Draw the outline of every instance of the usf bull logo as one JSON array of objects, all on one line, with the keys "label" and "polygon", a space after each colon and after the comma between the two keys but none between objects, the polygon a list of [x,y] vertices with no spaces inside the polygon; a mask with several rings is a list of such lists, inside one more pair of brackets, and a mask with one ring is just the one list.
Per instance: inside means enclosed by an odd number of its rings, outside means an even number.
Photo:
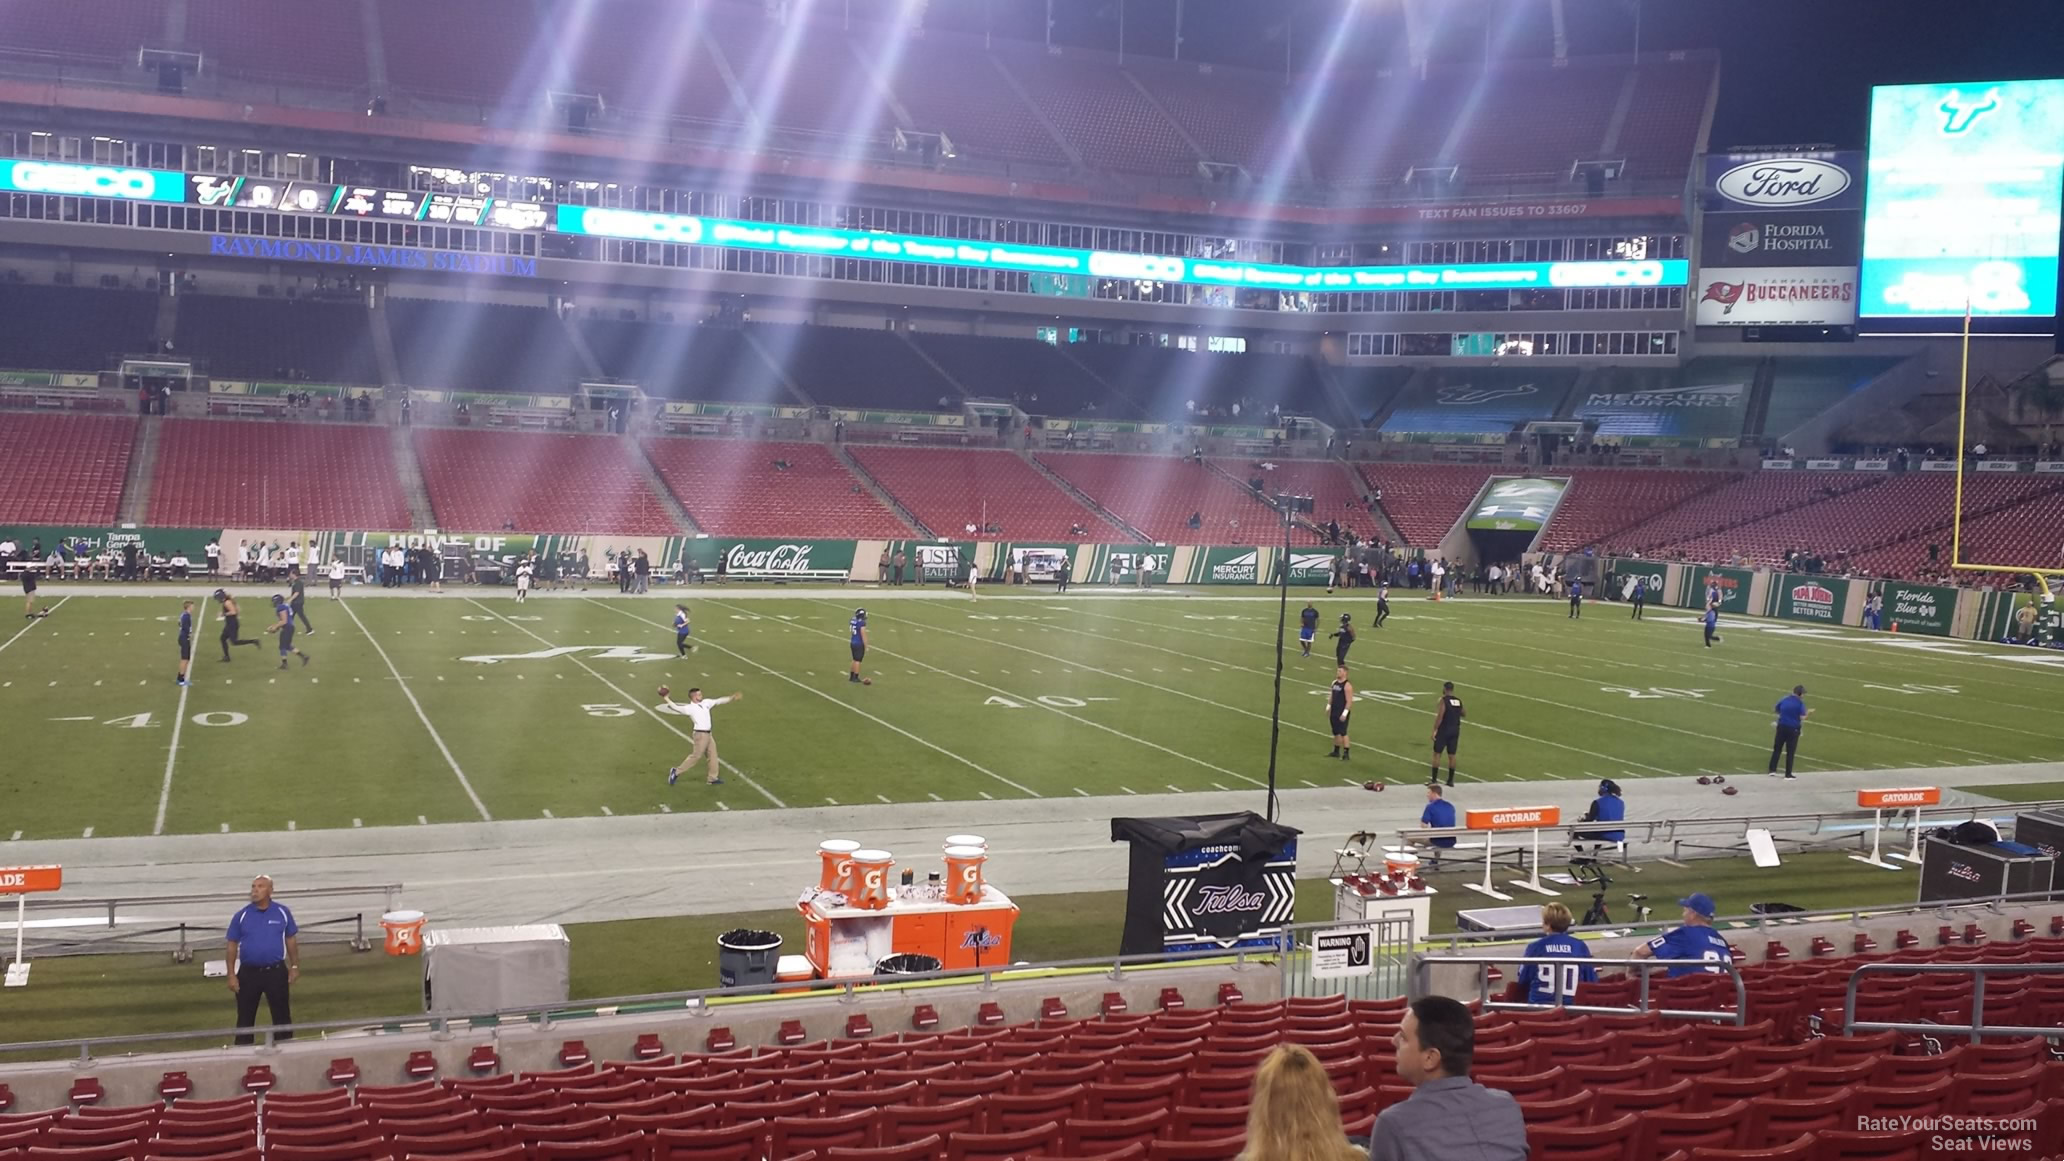
[{"label": "usf bull logo", "polygon": [[1438,392],[1437,401],[1442,406],[1467,406],[1501,399],[1526,397],[1538,393],[1538,387],[1533,382],[1509,386],[1479,386],[1471,384],[1459,384],[1441,387]]}]

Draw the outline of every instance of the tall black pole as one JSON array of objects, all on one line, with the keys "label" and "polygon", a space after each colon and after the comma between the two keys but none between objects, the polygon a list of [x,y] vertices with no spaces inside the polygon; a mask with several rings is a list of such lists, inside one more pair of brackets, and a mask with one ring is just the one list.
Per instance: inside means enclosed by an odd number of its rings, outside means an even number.
[{"label": "tall black pole", "polygon": [[1283,524],[1283,551],[1277,562],[1279,597],[1279,611],[1268,767],[1265,817],[1271,821],[1277,821],[1279,810],[1277,791],[1277,754],[1280,731],[1281,692],[1284,667],[1285,634],[1287,625],[1288,565],[1291,543],[1292,519],[1290,505],[1280,496],[1277,501]]}]

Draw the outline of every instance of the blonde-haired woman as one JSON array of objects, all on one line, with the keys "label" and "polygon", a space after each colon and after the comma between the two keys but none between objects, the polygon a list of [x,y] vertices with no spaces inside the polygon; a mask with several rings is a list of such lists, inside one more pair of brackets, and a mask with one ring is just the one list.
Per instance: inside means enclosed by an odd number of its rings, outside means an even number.
[{"label": "blonde-haired woman", "polygon": [[1349,1143],[1343,1128],[1339,1106],[1330,1081],[1319,1061],[1308,1049],[1294,1043],[1277,1046],[1261,1063],[1254,1081],[1245,1148],[1239,1161],[1367,1161],[1369,1154]]}]

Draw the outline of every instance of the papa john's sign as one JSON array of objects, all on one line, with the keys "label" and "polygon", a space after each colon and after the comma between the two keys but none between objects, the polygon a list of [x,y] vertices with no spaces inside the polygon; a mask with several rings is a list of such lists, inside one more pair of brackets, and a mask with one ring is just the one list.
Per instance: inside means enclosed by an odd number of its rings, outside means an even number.
[{"label": "papa john's sign", "polygon": [[1778,602],[1776,613],[1781,618],[1831,624],[1841,623],[1850,583],[1847,579],[1803,574],[1784,574],[1778,580],[1777,590]]}]

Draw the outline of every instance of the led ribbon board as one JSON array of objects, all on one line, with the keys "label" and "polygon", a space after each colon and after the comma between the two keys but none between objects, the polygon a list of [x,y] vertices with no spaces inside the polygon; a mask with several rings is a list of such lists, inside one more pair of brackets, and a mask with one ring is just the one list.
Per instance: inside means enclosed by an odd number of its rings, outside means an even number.
[{"label": "led ribbon board", "polygon": [[556,207],[556,230],[561,233],[676,244],[1050,274],[1309,292],[1342,291],[1579,288],[1686,285],[1689,265],[1684,260],[1345,267],[1309,267],[1025,245],[767,223],[561,204]]},{"label": "led ribbon board", "polygon": [[2056,315],[2060,209],[2064,209],[2064,79],[1874,87],[1873,91],[1859,304],[1862,317],[1961,316],[1968,305],[1974,316],[2045,318]]}]

